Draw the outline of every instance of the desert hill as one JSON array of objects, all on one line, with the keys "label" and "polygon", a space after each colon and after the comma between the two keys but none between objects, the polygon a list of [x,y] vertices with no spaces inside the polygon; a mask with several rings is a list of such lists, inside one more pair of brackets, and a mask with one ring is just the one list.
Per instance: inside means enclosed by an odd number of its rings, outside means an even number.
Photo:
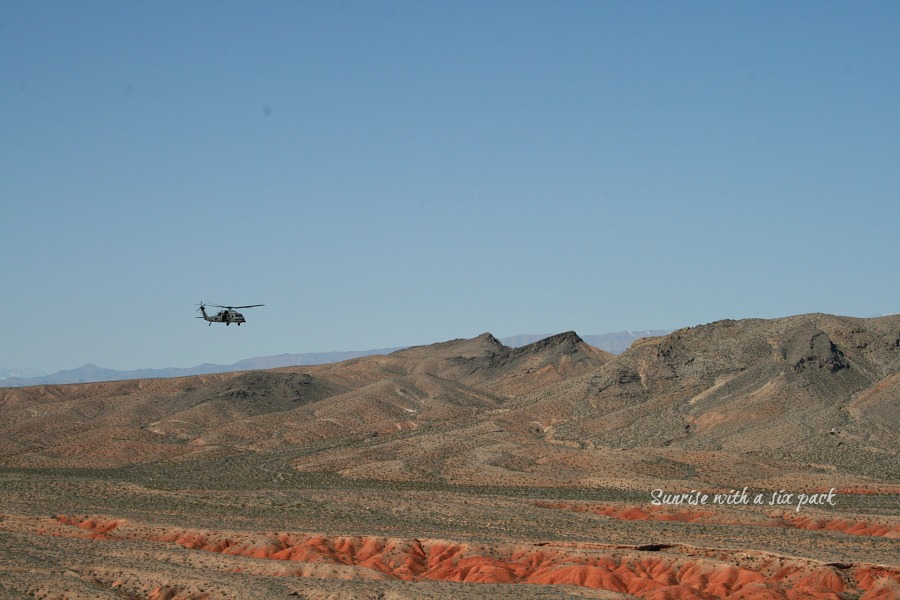
[{"label": "desert hill", "polygon": [[[488,334],[335,363],[184,377],[0,389],[0,595],[79,598],[376,597],[817,598],[892,598],[900,594],[896,541],[900,533],[900,405],[900,316],[860,319],[815,314],[768,320],[719,321],[637,341],[621,356],[603,352],[570,331],[515,348]],[[816,506],[651,505],[651,491],[721,493],[746,487],[761,493],[818,494]],[[837,504],[822,505],[825,492],[837,495]]]},{"label": "desert hill", "polygon": [[822,480],[837,468],[849,484],[863,478],[898,479],[900,352],[900,316],[859,319],[816,314],[771,320],[721,321],[639,341],[618,357],[585,344],[573,331],[511,349],[489,333],[467,340],[456,340],[325,365],[176,378],[0,390],[0,449],[9,464],[39,466],[107,466],[243,452],[263,452],[295,448],[294,468],[391,479],[441,478],[474,484],[487,478],[542,484],[588,485],[599,480],[620,484],[673,474],[721,485],[734,485],[746,468],[764,478],[800,472]]},{"label": "desert hill", "polygon": [[899,477],[896,448],[900,447],[900,415],[897,390],[900,365],[900,318],[855,319],[815,314],[771,320],[722,321],[639,341],[633,347],[592,374],[571,378],[553,389],[521,399],[514,415],[553,421],[554,439],[631,449],[641,447],[666,448],[683,453],[726,452],[775,460],[835,465],[852,472]]},{"label": "desert hill", "polygon": [[502,404],[509,393],[591,371],[613,356],[584,344],[573,332],[517,348],[506,347],[491,335],[407,349],[385,356],[364,357],[330,365],[173,378],[0,389],[0,451],[15,464],[82,466],[113,465],[203,454],[212,450],[262,449],[274,445],[305,444],[363,434],[387,434],[417,428],[421,423],[471,419]]},{"label": "desert hill", "polygon": [[784,319],[718,322],[644,340],[619,357],[603,360],[584,373],[536,381],[512,390],[500,383],[529,372],[474,369],[453,372],[454,380],[478,381],[480,387],[502,395],[493,407],[487,402],[468,416],[457,412],[451,426],[417,431],[415,436],[385,440],[364,447],[335,449],[299,459],[295,465],[305,469],[327,468],[356,476],[364,472],[387,478],[417,477],[424,473],[471,484],[499,481],[546,485],[609,485],[645,489],[661,477],[728,487],[746,484],[783,486],[840,484],[850,486],[898,479],[899,415],[897,408],[898,363],[900,330],[897,318],[851,319],[816,314]]}]

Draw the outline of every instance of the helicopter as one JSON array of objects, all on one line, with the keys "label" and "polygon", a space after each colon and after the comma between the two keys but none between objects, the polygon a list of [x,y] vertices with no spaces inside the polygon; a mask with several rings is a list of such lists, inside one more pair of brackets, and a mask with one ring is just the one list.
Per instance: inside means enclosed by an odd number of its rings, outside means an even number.
[{"label": "helicopter", "polygon": [[202,317],[196,317],[205,319],[210,325],[215,322],[222,323],[229,325],[233,322],[239,326],[246,321],[243,315],[235,310],[239,308],[248,308],[264,306],[264,304],[237,306],[208,305],[224,309],[213,315],[208,315],[205,309],[207,305],[201,301],[198,310],[202,312]]}]

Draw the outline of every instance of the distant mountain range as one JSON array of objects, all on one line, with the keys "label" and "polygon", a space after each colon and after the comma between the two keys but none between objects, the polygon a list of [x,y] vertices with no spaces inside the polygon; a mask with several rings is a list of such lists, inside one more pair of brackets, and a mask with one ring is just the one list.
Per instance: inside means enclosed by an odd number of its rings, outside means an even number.
[{"label": "distant mountain range", "polygon": [[[117,370],[105,368],[89,363],[77,368],[40,376],[9,376],[0,379],[0,387],[22,387],[26,386],[97,382],[135,379],[168,378],[218,373],[334,363],[365,356],[392,353],[405,347],[397,347],[357,351],[344,351],[317,353],[283,354],[245,359],[229,365],[224,365],[205,363],[194,367],[126,370]],[[668,330],[632,330],[598,335],[586,335],[581,338],[588,344],[614,354],[619,354],[625,351],[634,340],[644,337],[652,337],[669,334]],[[552,334],[525,334],[500,339],[506,346],[521,347],[546,338]]]},{"label": "distant mountain range", "polygon": [[269,369],[288,366],[310,365],[331,363],[374,354],[386,354],[402,348],[386,348],[362,351],[291,354],[285,354],[245,359],[229,365],[205,363],[194,367],[126,370],[117,370],[105,368],[89,363],[75,369],[63,370],[47,375],[35,377],[12,377],[0,380],[0,387],[19,387],[35,385],[82,383],[136,379],[167,378],[250,370]]},{"label": "distant mountain range", "polygon": [[31,378],[45,375],[46,373],[37,369],[26,368],[22,368],[0,367],[0,381],[9,378]]}]

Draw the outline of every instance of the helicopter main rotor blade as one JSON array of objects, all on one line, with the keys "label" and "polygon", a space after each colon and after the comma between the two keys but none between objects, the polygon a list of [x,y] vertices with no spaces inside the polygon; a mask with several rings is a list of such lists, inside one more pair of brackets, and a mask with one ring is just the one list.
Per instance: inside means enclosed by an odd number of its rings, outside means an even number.
[{"label": "helicopter main rotor blade", "polygon": [[264,304],[251,305],[239,306],[229,306],[217,305],[212,304],[207,306],[213,306],[221,308],[229,309],[248,308],[255,307],[264,306]]}]

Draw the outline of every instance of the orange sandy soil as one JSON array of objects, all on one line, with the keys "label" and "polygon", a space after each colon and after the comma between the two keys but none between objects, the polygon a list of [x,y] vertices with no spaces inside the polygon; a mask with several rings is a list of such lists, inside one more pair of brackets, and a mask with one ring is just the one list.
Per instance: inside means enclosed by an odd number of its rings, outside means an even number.
[{"label": "orange sandy soil", "polygon": [[[453,582],[558,585],[587,587],[648,599],[725,598],[762,599],[846,598],[887,599],[900,597],[900,569],[878,565],[825,563],[759,551],[741,551],[676,545],[648,548],[565,542],[528,544],[505,543],[490,545],[434,539],[407,539],[367,536],[328,536],[304,533],[276,533],[218,532],[183,529],[171,529],[101,516],[60,515],[52,518],[20,517],[20,526],[38,535],[95,539],[100,544],[117,539],[179,546],[189,549],[257,560],[253,565],[279,564],[278,570],[261,569],[260,574],[288,576],[321,576],[321,572],[311,568],[323,564],[350,567],[355,576],[362,579],[436,580]],[[178,596],[161,587],[149,592],[151,598],[169,598]],[[637,510],[621,511],[636,517]]]},{"label": "orange sandy soil", "polygon": [[773,512],[768,514],[764,520],[752,520],[752,513],[743,512],[747,517],[731,520],[724,520],[711,510],[675,509],[663,506],[601,504],[597,505],[556,502],[537,502],[535,506],[579,512],[588,512],[616,519],[630,521],[672,521],[690,523],[696,523],[761,526],[768,527],[790,527],[800,529],[833,531],[852,535],[900,539],[900,525],[880,523],[870,521],[847,519],[836,517],[829,518],[823,517],[818,518],[789,512]]}]

